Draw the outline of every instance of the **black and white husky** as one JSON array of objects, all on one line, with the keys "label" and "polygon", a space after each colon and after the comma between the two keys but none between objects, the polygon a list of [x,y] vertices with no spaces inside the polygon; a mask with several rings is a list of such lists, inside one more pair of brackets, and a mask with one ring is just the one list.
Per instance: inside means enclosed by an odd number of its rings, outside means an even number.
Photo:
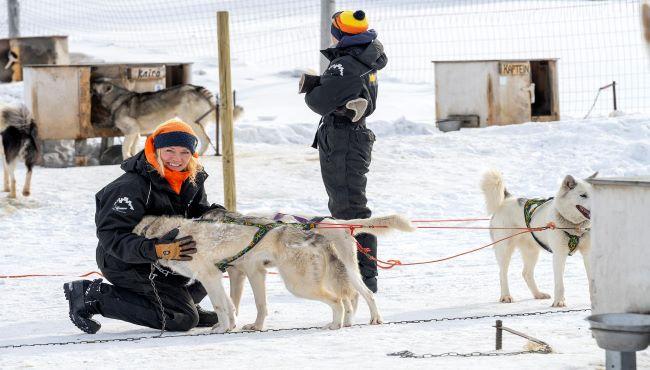
[{"label": "black and white husky", "polygon": [[23,158],[27,171],[22,193],[25,196],[29,196],[31,183],[32,169],[38,158],[37,135],[37,127],[28,109],[24,106],[15,107],[0,105],[0,134],[1,138],[0,153],[0,157],[3,157],[4,179],[4,185],[3,190],[9,193],[9,198],[16,198],[16,191],[15,168],[19,159]]}]

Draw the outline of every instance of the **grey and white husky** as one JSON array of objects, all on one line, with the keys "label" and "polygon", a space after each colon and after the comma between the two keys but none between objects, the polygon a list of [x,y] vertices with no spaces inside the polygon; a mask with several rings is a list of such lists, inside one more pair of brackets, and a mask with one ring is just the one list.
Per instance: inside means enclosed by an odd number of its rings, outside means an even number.
[{"label": "grey and white husky", "polygon": [[[140,134],[149,134],[161,123],[177,117],[191,126],[197,135],[201,144],[198,151],[201,155],[207,150],[210,140],[205,130],[208,123],[215,123],[215,113],[218,109],[218,103],[212,93],[204,87],[186,84],[172,87],[158,91],[139,93],[131,91],[119,86],[108,78],[101,78],[93,81],[92,86],[92,91],[100,100],[102,105],[110,111],[112,123],[126,136],[122,147],[122,154],[125,159],[137,153],[137,149]],[[232,116],[236,120],[244,110],[236,105]]]},{"label": "grey and white husky", "polygon": [[[214,210],[197,220],[163,216],[146,216],[135,228],[133,232],[151,238],[159,237],[173,229],[179,227],[178,237],[192,235],[197,244],[197,252],[190,261],[160,260],[160,264],[184,276],[195,279],[202,283],[218,316],[218,323],[212,329],[217,332],[226,332],[235,328],[235,318],[245,276],[251,285],[257,309],[257,316],[254,323],[243,326],[243,330],[263,330],[267,311],[265,276],[268,267],[276,267],[288,290],[296,296],[323,302],[332,308],[332,321],[324,328],[335,329],[351,325],[360,294],[370,308],[371,324],[380,324],[382,320],[373,295],[363,282],[358,267],[356,241],[348,228],[328,228],[316,223],[315,228],[305,229],[287,224],[279,224],[272,219],[246,216]],[[354,229],[354,233],[384,234],[392,230],[413,231],[414,229],[408,220],[399,215],[366,219],[330,221],[340,225],[354,225],[366,227]],[[252,249],[239,258],[231,262],[227,271],[231,281],[231,293],[235,302],[226,294],[222,280],[222,273],[216,265],[221,261],[236,255],[249,245],[260,229],[253,225],[277,225],[267,232]]]},{"label": "grey and white husky", "polygon": [[[510,228],[543,227],[552,222],[558,228],[542,231],[522,234],[495,244],[494,248],[500,272],[501,302],[508,303],[513,301],[508,284],[508,269],[511,257],[515,249],[519,248],[523,261],[523,277],[535,299],[548,299],[549,295],[539,290],[534,278],[534,269],[541,250],[545,249],[553,254],[553,268],[555,285],[553,307],[562,307],[566,305],[563,277],[567,257],[577,251],[581,252],[588,279],[591,275],[589,263],[590,241],[589,231],[590,223],[590,202],[592,187],[586,182],[568,175],[564,179],[555,197],[541,200],[520,198],[513,197],[506,191],[501,174],[497,171],[491,170],[484,174],[481,184],[481,188],[484,194],[488,213],[492,215],[490,226],[494,228]],[[505,238],[517,232],[518,230],[491,229],[490,234],[493,241]]]}]

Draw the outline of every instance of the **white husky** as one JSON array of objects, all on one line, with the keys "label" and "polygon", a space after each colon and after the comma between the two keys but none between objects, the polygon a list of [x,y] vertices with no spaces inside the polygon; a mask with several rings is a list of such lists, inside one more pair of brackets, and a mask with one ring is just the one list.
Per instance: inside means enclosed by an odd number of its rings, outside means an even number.
[{"label": "white husky", "polygon": [[[197,252],[191,261],[170,261],[160,260],[160,264],[184,276],[196,279],[204,286],[218,316],[218,324],[213,328],[217,333],[234,329],[236,309],[231,299],[225,292],[222,281],[222,274],[217,265],[244,250],[260,230],[256,225],[271,227],[255,246],[239,258],[229,262],[228,274],[236,281],[231,283],[231,291],[239,289],[234,300],[239,301],[243,279],[242,272],[247,276],[251,284],[257,309],[257,317],[254,323],[243,326],[243,330],[262,330],[267,313],[265,282],[266,268],[276,267],[288,290],[297,296],[324,302],[332,308],[332,322],[324,328],[335,329],[351,325],[360,293],[370,307],[372,325],[382,323],[373,295],[363,282],[358,267],[355,239],[347,228],[321,228],[318,223],[314,229],[304,229],[296,225],[282,224],[267,218],[247,217],[239,214],[213,211],[196,220],[162,216],[146,216],[133,231],[149,238],[159,237],[174,228],[179,227],[178,237],[192,235],[197,244]],[[368,219],[330,221],[339,224],[367,226],[372,228],[354,228],[355,232],[383,234],[393,229],[408,231],[414,230],[409,221],[401,216],[388,216]]]},{"label": "white husky", "polygon": [[[522,275],[535,299],[548,299],[549,295],[539,290],[534,279],[534,270],[541,248],[553,253],[553,268],[555,285],[553,307],[565,307],[565,302],[563,278],[566,258],[577,250],[581,252],[588,279],[591,275],[589,263],[590,239],[588,230],[590,226],[590,200],[592,189],[588,183],[568,175],[564,179],[555,197],[545,201],[512,197],[506,190],[501,175],[498,171],[492,170],[484,174],[481,184],[481,188],[484,194],[488,213],[492,215],[490,226],[496,228],[510,228],[543,227],[552,222],[557,228],[539,232],[527,233],[497,243],[494,248],[500,271],[501,302],[509,303],[513,301],[508,286],[508,269],[510,260],[515,248],[520,248],[524,266]],[[500,240],[519,231],[492,229],[490,233],[493,241]]]}]

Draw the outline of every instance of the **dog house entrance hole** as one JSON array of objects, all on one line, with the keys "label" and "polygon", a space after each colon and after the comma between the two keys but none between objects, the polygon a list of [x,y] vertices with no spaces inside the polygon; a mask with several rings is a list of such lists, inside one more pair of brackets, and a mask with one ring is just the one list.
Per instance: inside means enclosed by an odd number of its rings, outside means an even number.
[{"label": "dog house entrance hole", "polygon": [[548,61],[544,60],[540,60],[538,61],[530,61],[531,71],[531,82],[535,84],[535,101],[531,105],[531,114],[533,119],[553,115],[553,86],[551,74],[552,72]]}]

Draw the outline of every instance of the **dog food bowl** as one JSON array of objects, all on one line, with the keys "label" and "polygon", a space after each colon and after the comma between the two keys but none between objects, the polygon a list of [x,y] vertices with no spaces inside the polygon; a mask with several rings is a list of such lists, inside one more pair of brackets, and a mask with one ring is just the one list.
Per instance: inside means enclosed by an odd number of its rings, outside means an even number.
[{"label": "dog food bowl", "polygon": [[439,130],[443,132],[456,131],[460,130],[463,121],[459,120],[447,119],[437,120],[437,126]]},{"label": "dog food bowl", "polygon": [[609,314],[592,315],[586,318],[590,324],[593,335],[597,342],[598,346],[609,351],[630,352],[634,352],[644,350],[650,343],[650,315],[627,313],[613,313]]}]

